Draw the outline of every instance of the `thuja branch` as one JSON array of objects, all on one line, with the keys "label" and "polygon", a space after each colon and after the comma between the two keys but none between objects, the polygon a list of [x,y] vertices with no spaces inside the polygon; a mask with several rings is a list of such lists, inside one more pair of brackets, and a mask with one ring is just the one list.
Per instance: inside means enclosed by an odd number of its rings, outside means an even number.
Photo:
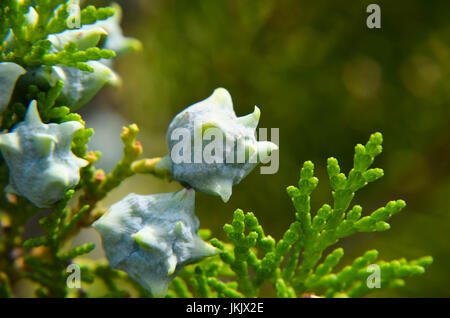
[{"label": "thuja branch", "polygon": [[69,221],[68,216],[68,210],[67,206],[74,193],[74,190],[69,190],[61,200],[57,203],[49,216],[41,219],[39,223],[45,233],[43,236],[29,239],[23,243],[23,247],[28,250],[32,249],[36,249],[34,253],[25,256],[24,263],[27,267],[22,276],[39,283],[42,287],[39,291],[39,296],[44,297],[64,297],[67,293],[66,281],[67,277],[66,269],[73,258],[89,253],[96,245],[89,243],[73,248],[66,252],[61,252],[61,244],[71,230],[76,224],[78,220],[89,207],[86,206],[76,214],[75,213]]},{"label": "thuja branch", "polygon": [[[191,291],[204,297],[252,297],[259,294],[259,287],[266,282],[270,282],[277,297],[286,297],[309,296],[318,293],[326,297],[362,297],[373,290],[366,284],[372,268],[379,270],[381,279],[379,283],[382,288],[394,288],[403,286],[405,277],[423,274],[433,260],[431,256],[409,261],[405,259],[394,260],[389,262],[377,261],[379,251],[373,250],[368,251],[340,270],[333,272],[343,258],[344,250],[340,247],[324,256],[324,251],[342,238],[361,232],[386,231],[391,227],[386,221],[403,209],[406,204],[403,200],[392,201],[365,216],[362,215],[363,208],[358,205],[350,207],[351,202],[357,190],[383,177],[383,170],[376,168],[370,168],[374,160],[381,152],[382,137],[380,133],[374,133],[366,144],[355,146],[354,167],[347,176],[341,172],[336,158],[328,159],[328,171],[334,201],[333,207],[324,203],[315,214],[311,213],[310,197],[319,182],[314,175],[314,165],[309,160],[302,165],[298,186],[288,186],[287,191],[297,212],[295,219],[279,241],[265,234],[254,213],[245,213],[241,210],[235,210],[232,223],[224,225],[224,230],[230,243],[225,243],[213,238],[210,243],[221,250],[220,259],[222,263],[215,261],[216,268],[224,268],[228,265],[228,271],[210,271],[210,260],[206,260],[195,267],[195,274],[199,279],[188,282],[186,291],[181,281],[175,282],[169,291],[179,295],[189,295]],[[191,270],[188,266],[181,274],[184,280],[188,279]]]},{"label": "thuja branch", "polygon": [[[124,145],[123,152],[123,156],[121,160],[107,176],[102,169],[96,170],[91,164],[84,173],[85,175],[85,188],[83,193],[78,200],[77,206],[80,208],[85,205],[89,205],[90,207],[83,221],[82,225],[88,226],[96,219],[102,215],[100,214],[91,215],[98,201],[102,200],[107,194],[122,183],[126,179],[135,174],[135,173],[131,167],[133,162],[142,154],[142,145],[136,140],[139,130],[136,124],[133,124],[127,127],[123,127],[121,138]],[[91,153],[91,157],[94,157],[91,161],[95,162],[96,156]]]}]

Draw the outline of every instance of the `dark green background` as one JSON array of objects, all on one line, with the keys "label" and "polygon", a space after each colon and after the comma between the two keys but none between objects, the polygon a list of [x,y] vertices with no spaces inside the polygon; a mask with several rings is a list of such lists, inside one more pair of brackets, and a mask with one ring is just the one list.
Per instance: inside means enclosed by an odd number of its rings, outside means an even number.
[{"label": "dark green background", "polygon": [[[374,293],[373,296],[450,296],[449,211],[450,183],[450,110],[450,1],[377,1],[381,8],[381,29],[366,28],[367,5],[376,1],[213,0],[131,0],[119,2],[124,9],[123,26],[125,34],[139,38],[143,44],[143,51],[120,58],[115,66],[124,81],[120,89],[104,89],[89,107],[88,115],[99,110],[114,110],[122,114],[124,123],[136,122],[142,130],[141,138],[146,156],[166,155],[164,135],[171,118],[186,107],[209,96],[215,88],[221,86],[227,88],[233,97],[236,113],[240,116],[251,112],[255,104],[262,108],[260,127],[280,128],[280,169],[276,175],[261,175],[258,168],[234,189],[231,199],[226,205],[217,197],[197,194],[196,210],[202,226],[211,228],[215,236],[223,238],[222,224],[230,221],[236,208],[255,212],[267,232],[278,238],[294,218],[294,212],[285,190],[286,186],[296,184],[302,163],[306,160],[314,161],[320,182],[312,200],[314,212],[321,204],[332,202],[325,167],[328,156],[337,157],[344,171],[348,172],[352,164],[353,148],[357,143],[365,143],[372,132],[379,131],[384,135],[384,152],[376,161],[376,166],[384,169],[385,177],[360,191],[355,200],[368,213],[394,199],[404,199],[409,205],[391,220],[392,229],[386,233],[358,234],[341,242],[346,254],[343,264],[347,264],[368,249],[378,248],[382,260],[404,257],[411,259],[430,254],[436,260],[425,275],[407,280],[407,287],[397,290]],[[136,176],[107,198],[112,203],[131,190],[142,194],[171,191],[180,188],[174,183],[168,185],[149,176]],[[118,132],[110,137],[118,141]]]}]

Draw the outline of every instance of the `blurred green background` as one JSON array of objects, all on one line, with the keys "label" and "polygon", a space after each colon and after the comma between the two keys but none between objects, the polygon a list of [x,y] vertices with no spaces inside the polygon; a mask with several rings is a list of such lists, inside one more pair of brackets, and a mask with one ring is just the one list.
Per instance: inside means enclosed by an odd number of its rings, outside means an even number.
[{"label": "blurred green background", "polygon": [[[366,25],[366,6],[374,1],[225,0],[131,0],[119,2],[123,8],[123,28],[125,34],[141,39],[144,51],[119,58],[115,66],[124,81],[121,89],[104,89],[82,112],[89,126],[97,131],[90,148],[103,150],[104,155],[100,164],[107,171],[121,156],[120,129],[122,124],[137,123],[142,130],[141,139],[146,157],[166,155],[165,131],[173,116],[188,106],[209,96],[216,87],[227,87],[233,98],[238,116],[251,112],[255,103],[263,110],[259,127],[280,128],[280,168],[276,175],[261,175],[258,168],[234,188],[230,201],[226,205],[218,198],[197,193],[196,210],[202,227],[211,228],[215,237],[224,238],[223,224],[231,221],[233,211],[238,208],[255,213],[267,232],[278,239],[294,217],[294,211],[284,189],[289,185],[296,184],[302,163],[306,160],[314,161],[320,182],[312,201],[314,212],[321,204],[332,202],[326,172],[326,159],[331,156],[337,157],[345,173],[352,167],[353,147],[358,143],[366,143],[371,132],[380,131],[384,136],[384,151],[374,165],[384,169],[385,177],[361,190],[354,203],[361,204],[367,214],[390,200],[402,198],[408,203],[407,208],[393,218],[389,232],[370,234],[358,234],[341,242],[346,254],[343,266],[368,249],[377,248],[381,259],[388,260],[403,257],[411,259],[431,254],[436,261],[425,275],[409,279],[405,288],[389,291],[375,292],[372,296],[433,297],[450,297],[449,212],[450,184],[450,1],[376,1],[381,6],[381,29],[368,29]],[[175,183],[167,183],[148,176],[135,176],[110,195],[105,202],[105,207],[131,191],[141,194],[175,191],[181,187]]]}]

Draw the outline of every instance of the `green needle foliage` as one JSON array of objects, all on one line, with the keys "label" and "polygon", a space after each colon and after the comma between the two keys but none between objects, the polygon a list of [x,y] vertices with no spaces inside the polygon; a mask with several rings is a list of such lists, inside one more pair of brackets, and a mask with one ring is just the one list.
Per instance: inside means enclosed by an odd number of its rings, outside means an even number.
[{"label": "green needle foliage", "polygon": [[[366,144],[355,146],[354,165],[348,175],[341,172],[336,158],[329,158],[327,167],[333,200],[332,204],[324,204],[313,213],[310,204],[312,194],[318,183],[312,162],[308,161],[303,164],[298,185],[288,187],[287,192],[296,210],[295,217],[281,239],[277,240],[266,234],[254,213],[235,210],[231,224],[223,226],[227,239],[226,243],[214,238],[208,229],[200,230],[200,236],[222,251],[219,255],[207,258],[197,263],[186,266],[171,283],[167,297],[260,297],[263,286],[272,285],[273,297],[304,297],[312,294],[325,297],[361,297],[379,288],[394,288],[404,286],[404,278],[425,273],[425,267],[432,263],[431,256],[411,261],[400,259],[387,262],[378,260],[378,251],[371,250],[339,270],[344,251],[341,247],[328,252],[341,239],[360,232],[375,232],[388,230],[391,226],[386,222],[406,206],[402,200],[388,202],[384,207],[365,214],[360,205],[351,205],[357,191],[382,177],[383,170],[370,167],[382,150],[382,134],[374,133]],[[147,174],[165,180],[171,180],[170,172],[159,164],[162,158],[139,159],[144,149],[137,139],[139,129],[134,123],[122,130],[123,157],[109,174],[94,167],[101,154],[95,151],[88,151],[87,143],[94,132],[91,128],[77,130],[72,141],[71,150],[77,156],[86,160],[89,164],[80,170],[80,182],[49,209],[41,210],[22,197],[12,194],[0,197],[0,297],[13,297],[12,287],[19,281],[24,279],[36,283],[35,295],[39,297],[87,297],[91,296],[114,297],[151,297],[148,291],[122,272],[102,263],[83,258],[96,247],[93,243],[71,246],[71,239],[82,229],[88,227],[107,210],[98,203],[125,180],[136,174]],[[0,63],[13,62],[30,73],[35,69],[55,66],[77,68],[82,76],[95,71],[88,62],[114,58],[115,51],[101,48],[98,43],[80,50],[75,42],[68,42],[60,51],[54,51],[49,37],[67,30],[68,7],[73,1],[61,0],[4,0],[0,7]],[[59,80],[45,86],[19,81],[0,116],[1,133],[9,133],[16,123],[23,121],[29,102],[36,99],[40,117],[44,123],[59,123],[77,121],[84,125],[84,120],[59,98],[70,83]],[[113,7],[97,8],[89,5],[80,11],[81,27],[112,17],[116,11]],[[42,234],[24,240],[24,227],[33,217],[38,218]],[[68,284],[71,276],[69,269],[73,263],[80,268],[81,288],[70,288]],[[8,167],[2,158],[0,164],[0,188],[4,189],[8,184]],[[37,15],[36,21],[29,23],[31,8]]]},{"label": "green needle foliage", "polygon": [[[139,145],[134,144],[138,128],[133,124],[122,136],[125,144],[124,159],[110,175],[100,182],[102,174],[91,165],[96,162],[101,154],[97,152],[87,152],[87,144],[93,133],[93,129],[80,129],[74,136],[71,148],[74,154],[92,163],[81,171],[82,179],[75,189],[68,191],[47,216],[40,218],[39,223],[43,231],[44,235],[23,241],[22,236],[25,224],[40,211],[23,198],[12,195],[0,197],[1,212],[0,243],[0,297],[12,297],[11,286],[20,279],[32,280],[40,286],[36,291],[36,295],[42,297],[68,297],[69,290],[66,283],[69,274],[66,270],[74,258],[87,254],[95,248],[94,244],[90,243],[68,249],[63,247],[91,218],[95,204],[124,179],[132,174],[130,167],[131,163],[142,151]],[[93,72],[93,68],[85,62],[114,58],[116,52],[98,47],[98,43],[80,50],[75,42],[68,42],[61,51],[52,51],[52,44],[49,37],[70,29],[67,20],[69,13],[69,7],[75,1],[59,0],[46,0],[26,1],[6,0],[1,2],[0,13],[0,62],[13,62],[21,66],[28,72],[32,72],[37,68],[56,66],[75,67],[84,72]],[[19,82],[16,86],[9,103],[0,116],[1,128],[3,132],[7,132],[17,123],[23,120],[30,100],[37,100],[40,117],[44,123],[61,123],[69,121],[78,121],[84,125],[83,118],[58,100],[65,86],[70,84],[57,79],[53,84],[44,86],[37,83]],[[80,11],[80,28],[114,16],[115,11],[113,7],[97,8],[88,5]],[[0,181],[2,190],[8,183],[8,169],[3,159],[0,164],[1,172]],[[83,266],[81,275],[82,279],[92,283],[91,274],[102,272]],[[78,191],[85,193],[78,198],[78,204],[73,204],[73,194]],[[82,202],[90,202],[92,206]]]},{"label": "green needle foliage", "polygon": [[[115,56],[114,51],[101,49],[95,47],[89,48],[83,51],[79,51],[75,43],[70,43],[65,46],[64,49],[56,54],[48,53],[51,47],[51,43],[48,39],[48,34],[57,34],[69,29],[66,21],[69,15],[69,1],[65,0],[36,0],[33,7],[38,15],[38,21],[34,24],[27,24],[27,17],[32,1],[25,1],[5,0],[5,4],[0,12],[0,38],[2,42],[0,59],[4,61],[14,62],[24,66],[38,66],[43,65],[50,66],[55,65],[74,66],[82,70],[92,72],[92,68],[84,62],[94,60],[98,60],[102,58],[111,58]],[[115,13],[113,8],[103,8],[97,9],[91,5],[80,11],[80,21],[82,25],[95,23],[98,20],[103,20],[110,17]],[[14,50],[2,50],[9,43],[4,40],[10,29],[14,34]]]},{"label": "green needle foliage", "polygon": [[[224,252],[219,256],[222,264],[208,260],[195,267],[196,279],[191,282],[192,289],[197,296],[204,297],[216,296],[221,297],[254,297],[259,295],[261,286],[267,282],[272,285],[277,297],[300,297],[313,294],[325,297],[361,297],[378,289],[403,287],[405,278],[425,273],[425,267],[432,263],[432,258],[428,256],[416,260],[408,261],[404,258],[387,262],[378,260],[378,251],[370,250],[339,271],[334,271],[339,264],[344,254],[343,248],[337,248],[325,256],[325,251],[341,239],[360,232],[379,232],[391,229],[387,221],[405,207],[406,203],[401,200],[389,202],[384,206],[362,217],[362,207],[358,205],[350,206],[356,192],[368,184],[377,180],[383,176],[383,170],[376,168],[370,168],[374,160],[382,151],[382,134],[374,133],[366,144],[355,146],[354,165],[348,175],[341,172],[338,162],[335,158],[329,158],[327,167],[333,200],[332,205],[324,204],[315,213],[311,213],[310,199],[312,193],[318,184],[318,180],[314,175],[314,164],[309,161],[305,162],[301,170],[298,186],[288,186],[287,192],[296,210],[295,219],[278,242],[265,233],[253,212],[245,213],[239,209],[235,211],[232,223],[224,225],[224,230],[230,243],[223,243],[216,239],[211,239],[211,243]],[[187,291],[183,282],[172,283],[172,292],[181,297],[188,297],[192,293]],[[371,276],[375,270],[379,270],[379,285],[373,287]],[[220,277],[227,281],[228,283],[220,282]]]}]

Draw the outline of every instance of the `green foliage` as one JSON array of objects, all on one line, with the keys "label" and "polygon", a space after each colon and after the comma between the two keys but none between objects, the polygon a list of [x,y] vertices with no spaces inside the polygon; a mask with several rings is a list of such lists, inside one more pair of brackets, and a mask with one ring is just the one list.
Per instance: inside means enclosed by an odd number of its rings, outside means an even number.
[{"label": "green foliage", "polygon": [[[67,44],[62,51],[55,54],[48,52],[51,48],[51,43],[48,39],[48,35],[60,33],[70,29],[67,23],[69,1],[65,0],[45,0],[35,1],[34,9],[38,16],[36,23],[29,23],[27,20],[27,14],[31,7],[31,1],[25,1],[7,0],[0,13],[0,38],[2,41],[2,46],[0,46],[0,60],[14,62],[20,65],[33,67],[42,65],[51,66],[55,65],[74,66],[84,71],[92,72],[94,70],[84,62],[106,58],[111,58],[115,56],[114,52],[110,50],[101,49],[94,47],[81,51],[77,49],[77,45],[72,42]],[[90,24],[94,23],[98,20],[103,20],[111,17],[114,13],[114,8],[103,8],[97,9],[93,6],[89,6],[82,10],[80,15],[81,25]],[[12,49],[8,48],[8,41],[4,41],[10,29],[14,35]]]},{"label": "green foliage", "polygon": [[49,259],[44,259],[31,255],[27,256],[24,260],[26,265],[32,267],[32,272],[25,273],[24,276],[38,283],[43,287],[40,290],[40,296],[64,297],[67,294],[66,285],[67,276],[66,269],[72,259],[78,256],[85,255],[94,249],[95,245],[91,243],[86,244],[71,249],[67,252],[61,252],[61,244],[80,217],[90,207],[86,206],[74,214],[71,219],[67,219],[68,213],[67,204],[74,194],[74,190],[69,190],[61,201],[57,203],[50,216],[41,218],[39,222],[45,233],[43,236],[26,240],[23,244],[24,249],[29,249],[44,246],[46,246],[49,253]]},{"label": "green foliage", "polygon": [[[374,264],[380,267],[381,288],[403,287],[405,278],[424,273],[426,266],[432,263],[431,256],[412,261],[401,259],[389,262],[377,261],[378,252],[374,250],[367,252],[339,271],[335,271],[345,253],[340,246],[327,254],[327,249],[338,243],[340,239],[362,232],[376,232],[388,230],[391,226],[386,222],[405,207],[405,201],[390,201],[386,205],[362,217],[362,207],[351,204],[357,191],[384,176],[382,169],[370,168],[376,156],[381,153],[382,135],[378,133],[372,135],[366,145],[357,145],[355,149],[354,164],[348,175],[343,174],[336,159],[329,158],[327,167],[333,200],[332,205],[324,204],[315,213],[311,213],[311,195],[318,184],[312,161],[305,162],[301,170],[298,186],[288,186],[287,192],[296,210],[295,218],[279,240],[266,234],[254,213],[235,210],[231,224],[223,226],[228,242],[212,239],[210,243],[221,250],[221,254],[188,266],[173,280],[167,297],[258,297],[266,284],[272,284],[273,294],[279,297],[300,297],[313,293],[327,297],[361,297],[372,291],[366,282],[371,273],[367,270]],[[89,165],[80,171],[81,179],[76,187],[67,191],[62,199],[43,216],[37,214],[42,211],[30,204],[26,199],[10,194],[0,198],[0,297],[13,297],[11,286],[22,278],[38,284],[35,294],[39,297],[97,296],[92,287],[98,283],[103,285],[101,297],[151,297],[147,291],[124,273],[104,264],[90,262],[83,257],[94,249],[94,243],[71,246],[71,238],[82,229],[89,226],[106,211],[100,202],[125,180],[137,173],[150,174],[158,178],[170,180],[170,172],[161,164],[161,158],[149,158],[138,160],[144,150],[137,140],[138,127],[134,124],[123,128],[121,138],[124,146],[122,158],[108,175],[94,166],[100,156],[100,152],[88,151],[87,143],[94,132],[90,129],[82,129],[76,132],[71,148],[74,154],[88,161]],[[74,42],[68,42],[60,51],[53,51],[49,37],[67,30],[68,7],[70,0],[45,0],[25,1],[5,0],[0,9],[0,62],[14,62],[27,69],[56,66],[73,67],[87,73],[95,71],[87,62],[113,58],[116,52],[93,45],[82,49]],[[69,106],[61,103],[59,98],[67,84],[58,80],[46,85],[28,84],[16,87],[11,100],[1,115],[1,129],[6,132],[23,119],[29,102],[36,98],[41,118],[44,122],[61,123],[68,121],[84,122],[79,114],[73,112]],[[81,25],[88,25],[112,17],[114,8],[98,8],[88,6],[81,11]],[[83,288],[74,292],[67,287],[68,274],[67,269],[70,264],[79,264]],[[24,226],[38,215],[42,235],[23,240]],[[8,184],[8,169],[3,160],[0,164],[0,189]],[[32,8],[38,16],[33,24],[28,20]],[[209,230],[201,230],[200,235],[206,241],[211,235]]]},{"label": "green foliage", "polygon": [[[124,131],[123,137],[125,145],[124,159],[110,176],[106,177],[103,183],[98,181],[100,174],[91,164],[82,171],[82,180],[76,188],[68,191],[65,195],[54,207],[48,216],[40,218],[39,223],[43,231],[43,235],[22,241],[21,236],[24,226],[40,211],[23,198],[12,195],[0,198],[1,209],[0,260],[0,297],[12,297],[10,285],[23,278],[31,280],[41,285],[35,292],[40,297],[63,297],[68,295],[66,268],[75,258],[89,253],[95,246],[91,243],[67,249],[68,242],[90,218],[95,204],[124,179],[132,174],[130,164],[140,153],[140,146],[134,144],[138,128],[132,125]],[[77,44],[69,41],[61,50],[55,51],[49,38],[71,29],[67,22],[71,1],[63,0],[18,1],[14,0],[3,1],[0,10],[0,62],[14,62],[31,72],[37,68],[56,66],[75,67],[82,71],[89,72],[94,70],[85,62],[113,58],[116,52],[98,47],[93,41],[90,46],[79,49]],[[39,114],[44,122],[62,123],[69,121],[78,121],[84,125],[82,117],[60,102],[59,98],[66,84],[61,80],[56,80],[52,85],[25,82],[16,86],[11,101],[0,117],[1,129],[5,132],[24,119],[26,107],[32,99],[37,100]],[[76,156],[87,159],[92,165],[99,158],[99,152],[87,152],[87,143],[94,132],[90,128],[77,131],[72,143],[72,151]],[[80,27],[110,18],[115,12],[113,7],[97,8],[89,5],[80,11]],[[7,165],[1,160],[1,189],[8,184]],[[75,207],[70,202],[75,191],[82,188],[85,195],[79,196]],[[86,266],[82,270],[83,279],[89,276],[90,270]],[[93,202],[92,206],[83,202]]]},{"label": "green foliage", "polygon": [[[32,1],[25,1],[7,0],[0,10],[0,38],[2,42],[0,46],[0,62],[14,62],[27,69],[38,67],[61,66],[74,67],[87,72],[93,72],[93,68],[85,62],[103,59],[109,59],[115,57],[115,52],[94,46],[79,51],[76,43],[72,42],[67,43],[61,51],[54,53],[49,50],[53,47],[48,37],[70,29],[67,22],[69,0],[45,0],[37,1],[32,5]],[[58,123],[73,120],[83,122],[78,114],[70,112],[70,108],[56,101],[63,90],[64,84],[61,80],[57,80],[53,86],[47,88],[32,84],[16,88],[15,98],[3,114],[1,120],[1,129],[9,129],[15,124],[23,119],[28,104],[33,99],[37,99],[41,117],[45,123],[50,122]],[[81,26],[94,23],[111,17],[115,10],[111,7],[97,9],[91,5],[81,10],[80,16]],[[33,19],[33,11],[36,15],[36,21],[33,23],[27,20]]]},{"label": "green foliage", "polygon": [[[332,272],[339,264],[345,252],[340,246],[323,257],[327,249],[336,244],[341,239],[360,232],[379,232],[388,230],[390,226],[386,221],[403,209],[406,204],[401,200],[388,202],[385,206],[370,213],[366,216],[362,216],[362,207],[358,205],[350,206],[356,192],[371,182],[375,181],[383,176],[383,170],[376,168],[370,168],[374,160],[382,151],[382,134],[374,133],[365,145],[356,145],[355,150],[353,167],[347,175],[341,172],[338,162],[335,158],[329,158],[327,167],[333,200],[332,206],[324,204],[313,215],[310,204],[311,196],[319,181],[314,175],[314,164],[309,161],[305,162],[301,170],[298,186],[288,186],[287,192],[296,210],[296,217],[279,241],[266,234],[252,211],[247,214],[238,209],[234,213],[232,224],[224,225],[224,230],[230,243],[223,243],[216,239],[209,241],[216,247],[224,251],[220,255],[221,262],[208,260],[195,267],[194,273],[184,275],[191,280],[191,285],[194,295],[202,297],[254,297],[259,295],[260,287],[268,281],[272,285],[277,297],[298,297],[315,294],[327,297],[362,297],[375,290],[368,286],[374,265],[379,267],[380,288],[393,288],[405,286],[404,278],[424,274],[426,266],[432,263],[431,256],[411,261],[404,259],[394,260],[389,262],[377,261],[378,251],[370,250],[339,271]],[[191,296],[184,282],[178,281],[172,284],[173,293],[183,297]],[[220,282],[219,277],[226,278],[227,283]]]}]

